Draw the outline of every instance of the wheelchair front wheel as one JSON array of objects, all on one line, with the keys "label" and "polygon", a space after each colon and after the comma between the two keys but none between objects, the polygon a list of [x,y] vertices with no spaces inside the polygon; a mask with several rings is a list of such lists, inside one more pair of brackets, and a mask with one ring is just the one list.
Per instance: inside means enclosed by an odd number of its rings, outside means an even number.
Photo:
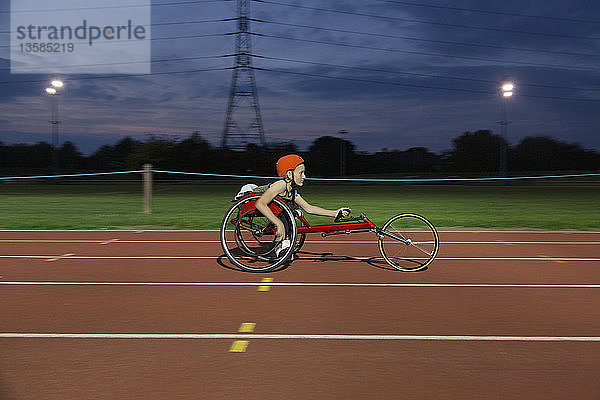
[{"label": "wheelchair front wheel", "polygon": [[381,255],[388,264],[399,270],[412,272],[426,269],[436,257],[439,249],[439,239],[437,231],[431,222],[424,217],[417,214],[407,213],[403,213],[390,218],[378,232],[378,244]]}]

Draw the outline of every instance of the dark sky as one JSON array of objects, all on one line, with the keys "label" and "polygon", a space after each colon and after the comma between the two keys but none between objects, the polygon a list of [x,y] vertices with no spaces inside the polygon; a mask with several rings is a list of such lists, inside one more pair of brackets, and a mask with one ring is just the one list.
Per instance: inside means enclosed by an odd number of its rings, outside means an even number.
[{"label": "dark sky", "polygon": [[[251,23],[251,31],[262,34],[252,38],[253,53],[265,58],[254,58],[255,74],[267,142],[293,141],[303,150],[316,138],[346,130],[345,138],[355,143],[359,151],[375,152],[383,148],[403,150],[420,145],[437,153],[452,148],[452,139],[467,131],[486,129],[499,133],[502,103],[499,93],[500,80],[507,75],[516,83],[515,95],[508,101],[508,140],[513,145],[526,136],[550,136],[562,141],[579,143],[586,148],[600,149],[600,2],[593,0],[480,1],[471,0],[385,1],[377,0],[272,0],[251,3],[252,17],[265,21]],[[234,36],[224,34],[236,31],[236,21],[217,21],[236,16],[236,1],[153,0],[152,5],[152,76],[111,76],[60,74],[66,85],[60,98],[61,140],[71,140],[87,155],[103,144],[113,144],[126,135],[142,139],[148,134],[188,137],[194,130],[216,145],[220,143],[232,73],[233,57],[221,57],[234,52]],[[0,141],[7,143],[32,143],[50,140],[50,106],[44,90],[51,75],[10,73],[10,0],[0,0]]]}]

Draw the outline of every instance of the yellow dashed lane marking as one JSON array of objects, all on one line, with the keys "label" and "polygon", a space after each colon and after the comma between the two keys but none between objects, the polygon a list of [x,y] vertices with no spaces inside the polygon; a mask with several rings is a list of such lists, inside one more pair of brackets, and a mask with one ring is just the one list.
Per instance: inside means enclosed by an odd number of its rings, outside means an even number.
[{"label": "yellow dashed lane marking", "polygon": [[[235,340],[230,347],[229,352],[235,352],[237,353],[246,352],[247,346],[248,348],[249,341],[245,340]],[[253,333],[256,326],[256,323],[250,322],[246,322],[241,324],[240,329],[239,327],[238,332],[243,333]]]},{"label": "yellow dashed lane marking", "polygon": [[254,332],[254,331],[256,324],[257,323],[247,322],[246,323],[242,323],[238,331],[238,332],[243,333],[249,333]]},{"label": "yellow dashed lane marking", "polygon": [[[248,348],[249,341],[245,340],[235,340],[232,344],[230,348],[229,352],[233,352],[238,353],[246,352],[247,346]],[[246,322],[242,323],[238,331],[238,332],[243,333],[253,333],[257,323],[250,322]],[[261,292],[266,292],[270,290],[270,285],[260,285],[257,290]],[[263,278],[261,283],[269,283],[273,282],[274,278]]]},{"label": "yellow dashed lane marking", "polygon": [[[265,292],[270,290],[270,286],[266,285],[261,285],[260,287],[259,285],[258,291]],[[274,279],[272,278],[263,278],[261,282],[264,283],[269,283],[273,282]]]},{"label": "yellow dashed lane marking", "polygon": [[237,340],[235,341],[234,341],[229,351],[230,352],[234,352],[238,353],[245,352],[247,348],[249,342],[247,341],[241,340]]}]

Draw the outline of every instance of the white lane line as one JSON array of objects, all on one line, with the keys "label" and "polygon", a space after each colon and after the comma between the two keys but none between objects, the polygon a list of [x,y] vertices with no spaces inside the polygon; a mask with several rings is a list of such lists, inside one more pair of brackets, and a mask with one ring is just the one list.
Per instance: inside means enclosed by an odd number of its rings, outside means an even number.
[{"label": "white lane line", "polygon": [[[444,246],[449,244],[456,245],[468,244],[481,245],[495,245],[512,244],[535,245],[541,244],[548,245],[600,245],[600,241],[527,241],[452,241],[446,241],[440,240],[440,245]],[[324,244],[366,244],[377,243],[376,239],[369,241],[354,241],[350,240],[332,241],[325,239],[317,241],[315,240],[306,240],[305,243]]]},{"label": "white lane line", "polygon": [[225,334],[218,333],[206,334],[131,333],[0,333],[0,338],[68,339],[229,339],[240,339],[303,340],[407,340],[434,341],[515,341],[538,342],[600,342],[600,336],[497,336],[475,335],[387,335],[325,334]]},{"label": "white lane line", "polygon": [[494,244],[498,245],[507,244],[514,244],[537,245],[541,244],[546,245],[600,245],[600,241],[577,241],[579,242],[571,241],[560,242],[556,241],[454,241],[452,242],[440,241],[440,245],[453,244]]},{"label": "white lane line", "polygon": [[[215,256],[74,256],[74,255],[67,258],[74,259],[216,259],[220,257]],[[0,255],[0,258],[11,258],[18,259],[22,258],[26,259],[31,258],[35,259],[44,258],[56,258],[56,256],[40,255]],[[546,258],[542,258],[542,260],[551,260]]]},{"label": "white lane line", "polygon": [[[130,240],[110,239],[105,241],[78,239],[69,240],[57,239],[0,239],[0,243],[93,243],[108,244],[113,242],[126,243],[146,243],[150,244],[163,243],[167,244],[176,243],[220,243],[220,240]],[[463,244],[486,245],[520,244],[527,245],[600,245],[600,241],[507,241],[441,241],[441,245],[459,245]],[[321,240],[306,240],[305,243],[318,244],[371,244],[376,243],[376,240],[355,241],[351,240],[330,240],[325,239]]]},{"label": "white lane line", "polygon": [[112,238],[114,239],[109,239],[109,240],[98,243],[101,245],[105,245],[115,242],[119,241],[119,239],[117,238]]},{"label": "white lane line", "polygon": [[[220,230],[214,229],[149,229],[145,230],[125,229],[0,229],[0,232],[131,232],[135,233],[172,232],[220,232]],[[437,229],[438,233],[451,233],[455,234],[468,233],[488,233],[513,234],[515,233],[524,234],[600,234],[600,231],[563,231],[541,230],[459,230],[445,229]]]},{"label": "white lane line", "polygon": [[[437,257],[435,261],[448,260],[473,261],[574,261],[600,261],[600,258],[572,258],[554,257]],[[71,259],[158,259],[217,259],[224,256],[87,256],[65,255],[59,257],[67,257]],[[56,256],[50,255],[0,255],[0,258],[17,259],[56,258]],[[357,257],[349,256],[351,260],[366,261],[374,259],[379,259],[382,257]],[[300,259],[297,261],[312,261],[314,258]],[[321,257],[315,257],[314,260],[321,260]],[[421,258],[413,258],[416,259],[423,259]]]},{"label": "white lane line", "polygon": [[98,240],[65,240],[45,239],[4,239],[0,241],[2,243],[98,243]]},{"label": "white lane line", "polygon": [[600,258],[571,258],[549,257],[436,257],[435,261],[436,260],[461,260],[470,261],[468,260],[485,261],[499,260],[508,261],[541,261],[545,260],[552,261],[600,261]]},{"label": "white lane line", "polygon": [[[535,288],[556,289],[569,288],[596,289],[600,288],[600,284],[503,284],[481,283],[324,283],[302,282],[271,282],[268,286],[316,287],[393,287],[404,288],[411,287],[434,288]],[[0,281],[0,285],[29,286],[168,286],[230,287],[243,286],[263,286],[264,282],[105,282],[51,281]]]},{"label": "white lane line", "polygon": [[[164,243],[168,244],[173,243],[220,243],[220,240],[122,240],[115,238],[103,241],[101,240],[73,240],[51,239],[0,239],[0,243],[92,243],[107,244],[115,242],[124,243],[149,243],[153,244],[158,243]],[[364,243],[375,243],[373,241]]]},{"label": "white lane line", "polygon": [[56,261],[76,255],[73,253],[68,253],[60,256],[49,258],[44,261],[46,261],[51,262]]},{"label": "white lane line", "polygon": [[[210,229],[203,230],[185,229],[149,229],[145,230],[125,229],[0,229],[0,232],[76,232],[99,232],[97,233],[106,232],[120,232],[125,233],[129,232],[138,233],[148,233],[159,232],[157,233],[168,232],[174,233],[181,232],[220,232],[220,230]],[[583,231],[580,233],[594,233],[590,232]]]}]

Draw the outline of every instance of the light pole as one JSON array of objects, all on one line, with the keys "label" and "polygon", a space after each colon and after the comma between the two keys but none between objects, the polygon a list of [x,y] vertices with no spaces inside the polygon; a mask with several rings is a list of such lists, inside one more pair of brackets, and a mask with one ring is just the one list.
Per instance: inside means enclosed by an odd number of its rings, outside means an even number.
[{"label": "light pole", "polygon": [[501,144],[500,164],[499,168],[501,177],[506,177],[507,173],[507,149],[508,145],[507,128],[510,123],[507,118],[507,107],[508,99],[513,96],[515,87],[513,82],[508,79],[508,77],[504,77],[501,83],[500,89],[500,93],[502,97],[502,110],[501,121],[497,122],[501,125],[501,135],[505,142]]},{"label": "light pole", "polygon": [[56,79],[51,81],[51,86],[46,89],[46,93],[50,96],[51,100],[51,120],[49,121],[51,125],[52,139],[52,173],[56,174],[58,170],[58,139],[59,131],[58,126],[60,122],[58,118],[58,100],[57,96],[59,95],[61,89],[65,84],[61,81]]}]

